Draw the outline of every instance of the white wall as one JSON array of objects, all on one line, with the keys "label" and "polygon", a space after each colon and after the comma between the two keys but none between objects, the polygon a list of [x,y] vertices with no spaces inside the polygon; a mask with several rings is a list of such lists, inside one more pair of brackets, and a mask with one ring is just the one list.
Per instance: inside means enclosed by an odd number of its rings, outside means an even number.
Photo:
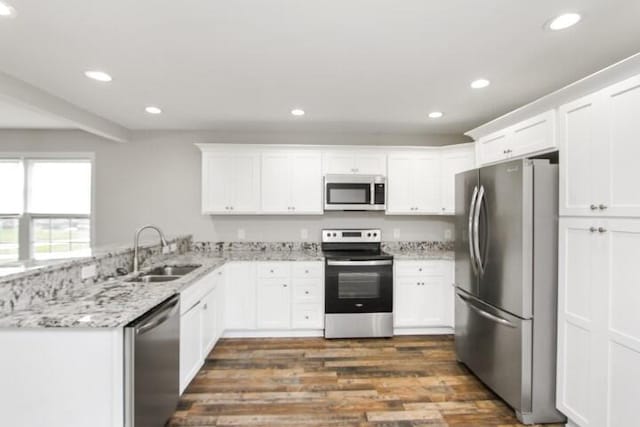
[{"label": "white wall", "polygon": [[248,240],[278,241],[283,240],[302,240],[300,236],[302,228],[308,231],[310,241],[319,241],[321,228],[338,227],[377,227],[382,229],[384,240],[391,240],[395,229],[399,229],[401,240],[443,240],[445,231],[454,229],[451,217],[388,217],[381,213],[329,213],[323,216],[299,217],[269,216],[226,217],[218,216],[201,216],[200,211],[200,152],[193,143],[259,143],[365,145],[443,145],[468,141],[462,136],[441,135],[437,136],[328,133],[237,133],[193,132],[135,132],[132,142],[119,144],[79,131],[0,131],[0,153],[13,152],[61,152],[79,151],[95,153],[96,193],[96,245],[130,242],[135,228],[147,223],[157,224],[168,234],[193,233],[196,240],[238,240],[238,229],[244,229]]}]

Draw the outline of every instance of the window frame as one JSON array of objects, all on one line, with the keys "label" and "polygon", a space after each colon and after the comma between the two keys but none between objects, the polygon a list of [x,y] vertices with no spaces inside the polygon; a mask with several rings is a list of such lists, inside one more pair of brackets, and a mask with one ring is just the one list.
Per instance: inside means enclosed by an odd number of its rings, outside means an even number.
[{"label": "window frame", "polygon": [[[43,218],[82,219],[89,219],[90,225],[90,247],[95,241],[95,192],[96,184],[95,161],[95,153],[91,152],[0,152],[0,160],[18,160],[22,163],[23,183],[23,191],[22,212],[5,214],[0,212],[1,217],[17,217],[19,221],[18,257],[18,262],[31,260],[35,259],[32,246],[33,224],[33,219]],[[88,161],[91,166],[91,177],[90,214],[49,214],[43,213],[33,214],[28,211],[29,183],[29,172],[28,161],[49,161]]]}]

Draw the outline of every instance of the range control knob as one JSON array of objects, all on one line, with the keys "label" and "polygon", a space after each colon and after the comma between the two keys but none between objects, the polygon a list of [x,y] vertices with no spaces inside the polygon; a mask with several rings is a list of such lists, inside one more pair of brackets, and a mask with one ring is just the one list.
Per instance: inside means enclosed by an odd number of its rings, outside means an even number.
[{"label": "range control knob", "polygon": [[373,235],[371,233],[367,233],[367,237],[371,237]]},{"label": "range control knob", "polygon": [[376,237],[377,237],[377,233],[373,233],[373,236]]}]

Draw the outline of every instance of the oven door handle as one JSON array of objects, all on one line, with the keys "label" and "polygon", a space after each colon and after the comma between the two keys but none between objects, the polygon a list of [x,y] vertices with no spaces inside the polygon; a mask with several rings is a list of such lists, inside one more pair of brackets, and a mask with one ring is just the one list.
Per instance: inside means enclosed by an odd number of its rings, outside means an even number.
[{"label": "oven door handle", "polygon": [[330,266],[365,266],[363,267],[370,266],[385,266],[393,264],[393,260],[375,260],[363,261],[341,260],[327,260],[327,265]]}]

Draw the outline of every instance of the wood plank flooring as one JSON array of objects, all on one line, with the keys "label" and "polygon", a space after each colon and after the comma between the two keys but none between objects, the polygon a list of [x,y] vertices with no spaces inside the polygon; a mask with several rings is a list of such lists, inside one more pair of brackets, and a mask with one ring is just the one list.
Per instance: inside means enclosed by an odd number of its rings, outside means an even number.
[{"label": "wood plank flooring", "polygon": [[505,427],[520,426],[511,410],[455,360],[452,336],[419,336],[388,339],[326,340],[319,338],[263,339],[222,339],[208,357],[204,366],[182,396],[178,409],[168,425],[172,427],[193,426],[471,426],[496,426]]}]

